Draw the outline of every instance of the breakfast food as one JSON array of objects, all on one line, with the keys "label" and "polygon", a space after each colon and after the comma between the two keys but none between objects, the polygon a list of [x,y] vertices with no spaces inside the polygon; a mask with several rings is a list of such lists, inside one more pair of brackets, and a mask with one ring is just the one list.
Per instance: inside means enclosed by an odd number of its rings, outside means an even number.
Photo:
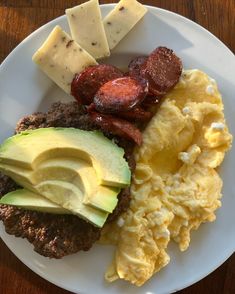
[{"label": "breakfast food", "polygon": [[118,119],[109,115],[98,113],[93,111],[90,114],[91,121],[98,126],[99,126],[106,132],[129,140],[133,140],[139,146],[142,142],[142,137],[141,133],[138,128],[126,120]]},{"label": "breakfast food", "polygon": [[79,102],[82,104],[87,105],[91,104],[96,93],[102,85],[111,80],[118,78],[123,77],[123,72],[119,69],[114,66],[107,64],[99,64],[101,65],[91,66],[86,68],[79,74],[75,75],[71,85],[71,93],[75,98]]},{"label": "breakfast food", "polygon": [[[220,206],[222,182],[216,170],[223,160],[225,152],[230,148],[232,140],[224,119],[222,99],[214,80],[199,70],[183,70],[181,59],[172,50],[165,47],[158,47],[147,56],[137,56],[129,64],[127,73],[112,65],[96,63],[95,59],[110,55],[106,42],[112,50],[119,42],[144,15],[147,9],[135,0],[123,0],[103,19],[103,27],[97,0],[92,0],[66,11],[74,41],[58,25],[52,32],[47,40],[32,58],[47,75],[53,79],[65,92],[75,97],[76,103],[57,103],[46,113],[36,113],[22,118],[17,125],[15,134],[0,145],[0,169],[6,176],[0,175],[0,217],[8,233],[28,239],[34,246],[35,251],[50,258],[58,258],[83,250],[89,250],[95,241],[116,246],[115,256],[105,275],[107,282],[123,279],[140,287],[155,273],[171,261],[167,251],[170,240],[177,242],[181,251],[188,249],[191,230],[197,229],[203,222],[215,220],[215,212]],[[95,24],[97,28],[88,36]],[[88,12],[92,18],[85,19]]]},{"label": "breakfast food", "polygon": [[62,207],[49,200],[45,197],[43,197],[39,194],[38,194],[26,189],[18,189],[8,193],[1,198],[1,203],[3,204],[16,206],[20,208],[28,210],[32,210],[46,212],[53,214],[70,214],[70,211],[65,209]]},{"label": "breakfast food", "polygon": [[72,40],[70,36],[61,29],[60,26],[56,26],[48,37],[44,44],[37,50],[33,57],[33,61],[40,67],[42,71],[50,77],[55,83],[67,93],[70,94],[71,90],[71,84],[75,74],[79,72],[88,66],[97,64],[94,58],[87,52],[78,44]]},{"label": "breakfast food", "polygon": [[68,21],[71,33],[72,38],[83,48],[92,56],[96,59],[107,57],[110,55],[110,52],[103,24],[98,0],[91,0],[72,8],[65,10]]},{"label": "breakfast food", "polygon": [[[0,218],[3,222],[6,232],[26,239],[33,244],[35,251],[44,256],[52,258],[61,258],[66,255],[75,253],[81,250],[89,250],[94,243],[99,239],[101,229],[89,223],[74,215],[68,214],[53,214],[31,210],[20,209],[15,206],[0,204]],[[52,105],[47,113],[36,113],[22,118],[18,123],[16,127],[16,133],[20,133],[27,130],[50,127],[71,127],[86,130],[94,130],[98,128],[90,121],[86,111],[76,102],[66,103],[59,102]],[[129,189],[125,188],[119,193],[117,206],[109,216],[107,221],[115,220],[120,213],[128,208],[130,199]],[[11,178],[4,176],[0,173],[0,197],[5,195],[20,188]],[[125,148],[125,155],[127,159],[131,170],[133,170],[135,166],[132,153],[132,144],[122,139],[121,143]]]},{"label": "breakfast food", "polygon": [[[82,4],[66,10],[67,19],[70,27],[72,38],[58,26],[54,28],[46,40],[33,56],[33,60],[47,76],[51,78],[58,86],[68,94],[76,95],[77,99],[81,99],[85,102],[92,90],[87,90],[90,87],[85,87],[88,93],[85,93],[85,98],[79,98],[78,95],[82,94],[83,85],[81,85],[86,79],[87,75],[92,76],[94,72],[90,69],[88,74],[86,71],[81,77],[78,76],[83,70],[90,66],[97,64],[96,60],[110,56],[110,50],[114,48],[121,40],[136,24],[144,15],[148,10],[136,0],[121,0],[110,13],[106,16],[102,22],[100,9],[98,0],[90,0]],[[102,71],[108,70],[107,67],[99,70],[99,81],[102,80]],[[95,94],[97,85],[95,76],[90,83],[92,88],[92,84],[96,84],[93,95]],[[108,74],[103,79],[109,81]],[[71,86],[72,82],[75,82],[76,86]]]},{"label": "breakfast food", "polygon": [[142,64],[140,72],[141,76],[145,77],[149,82],[149,92],[157,96],[161,96],[164,95],[177,84],[180,75],[182,71],[182,63],[180,59],[176,56],[172,50],[165,47],[158,47],[151,53],[144,64]]},{"label": "breakfast food", "polygon": [[[165,47],[158,47],[147,57],[134,59],[129,66],[129,72],[124,75],[115,67],[108,65],[99,65],[88,67],[74,77],[71,87],[71,93],[78,102],[84,105],[88,105],[87,109],[90,117],[94,124],[101,127],[106,133],[125,138],[131,140],[140,146],[142,140],[142,136],[139,127],[142,128],[141,123],[147,123],[154,113],[150,111],[151,106],[158,103],[163,95],[163,91],[160,92],[159,87],[164,88],[165,93],[172,88],[180,77],[182,69],[182,63],[172,50]],[[147,74],[147,68],[151,68],[151,72],[157,71],[160,77],[154,82],[151,76]],[[153,65],[150,61],[154,59]]]},{"label": "breakfast food", "polygon": [[131,60],[131,61],[128,66],[128,68],[129,72],[128,72],[131,77],[135,77],[137,78],[141,77],[141,71],[142,67],[145,63],[147,60],[147,56],[139,56],[135,58]]},{"label": "breakfast food", "polygon": [[186,250],[190,242],[190,232],[197,229],[202,223],[215,220],[215,212],[221,205],[221,195],[222,181],[215,169],[221,164],[225,153],[231,146],[232,137],[225,123],[222,100],[215,81],[199,70],[185,70],[175,88],[166,95],[156,114],[149,123],[143,133],[143,142],[141,146],[135,149],[136,169],[132,176],[130,208],[117,221],[104,227],[101,239],[102,243],[116,244],[117,248],[113,261],[106,273],[106,279],[110,282],[120,278],[127,280],[140,287],[156,272],[169,263],[170,258],[166,251],[168,244],[171,239],[178,243],[181,251]]},{"label": "breakfast food", "polygon": [[108,216],[114,209],[117,203],[117,195],[120,191],[120,188],[128,186],[130,182],[130,171],[127,163],[123,157],[124,150],[105,137],[99,132],[88,132],[73,128],[43,128],[35,130],[26,131],[9,138],[0,146],[0,170],[24,187],[35,193],[35,197],[40,198],[40,195],[47,198],[51,201],[99,227],[102,227]]},{"label": "breakfast food", "polygon": [[133,109],[143,101],[148,91],[148,87],[143,87],[137,80],[130,77],[121,77],[123,78],[114,79],[108,82],[101,86],[97,92],[94,97],[94,104],[96,110],[102,113],[113,113],[129,111]]},{"label": "breakfast food", "polygon": [[121,0],[115,7],[103,20],[104,27],[108,42],[110,50],[117,46],[117,45],[127,34],[136,24],[147,12],[147,8],[137,1],[135,0]]},{"label": "breakfast food", "polygon": [[[133,110],[121,112],[118,113],[117,116],[125,119],[129,121],[143,122],[148,121],[150,120],[153,115],[153,113],[149,111],[144,110],[142,107],[135,107]],[[147,100],[143,101],[146,102],[146,101]],[[153,104],[152,102],[151,104]],[[146,106],[146,103],[145,104]]]}]

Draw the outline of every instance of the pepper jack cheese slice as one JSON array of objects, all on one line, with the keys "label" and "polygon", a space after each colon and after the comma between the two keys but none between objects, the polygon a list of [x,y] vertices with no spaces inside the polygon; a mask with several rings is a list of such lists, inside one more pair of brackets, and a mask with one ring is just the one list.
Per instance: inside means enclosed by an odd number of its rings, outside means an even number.
[{"label": "pepper jack cheese slice", "polygon": [[142,4],[135,0],[121,0],[115,7],[103,20],[103,22],[108,42],[110,50],[114,48],[135,25],[145,14],[147,12],[147,8],[142,5]]},{"label": "pepper jack cheese slice", "polygon": [[71,92],[71,83],[76,73],[79,73],[88,66],[97,64],[94,58],[74,41],[70,37],[67,33],[66,33],[57,25],[50,34],[47,39],[44,43],[37,51],[32,58],[35,63],[61,88],[67,93],[70,94]]},{"label": "pepper jack cheese slice", "polygon": [[106,57],[110,55],[110,52],[102,20],[99,4],[98,0],[91,0],[87,2],[72,8],[65,10],[66,13],[72,37],[79,44],[96,59]]}]

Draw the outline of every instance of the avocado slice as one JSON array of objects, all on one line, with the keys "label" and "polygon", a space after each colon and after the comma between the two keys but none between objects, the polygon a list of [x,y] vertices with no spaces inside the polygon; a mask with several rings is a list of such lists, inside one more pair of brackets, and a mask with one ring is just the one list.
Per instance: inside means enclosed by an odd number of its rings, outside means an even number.
[{"label": "avocado slice", "polygon": [[0,200],[0,204],[10,205],[29,210],[44,212],[56,214],[71,214],[71,212],[56,204],[52,202],[46,198],[36,193],[34,193],[26,189],[19,189],[14,191],[10,192],[3,196]]},{"label": "avocado slice", "polygon": [[[0,204],[16,206],[20,208],[30,210],[56,214],[74,214],[94,224],[95,226],[102,227],[104,223],[107,218],[108,214],[98,210],[89,207],[82,208],[82,216],[79,212],[80,208],[79,207],[79,201],[77,202],[71,189],[72,188],[68,186],[61,189],[61,193],[65,193],[67,197],[74,198],[72,201],[69,201],[73,207],[73,210],[66,209],[49,200],[45,197],[37,193],[35,193],[26,189],[20,189],[10,192],[3,196],[0,200]],[[44,184],[40,184],[40,190],[44,191],[44,189],[48,192],[44,193],[51,196],[54,193],[58,195],[58,189],[54,187],[58,183],[48,182]],[[69,203],[65,206],[71,207]],[[54,198],[54,196],[50,198]],[[76,202],[76,204],[73,203]]]},{"label": "avocado slice", "polygon": [[56,180],[63,181],[76,185],[83,193],[83,203],[108,212],[111,213],[116,206],[118,201],[117,196],[121,188],[104,186],[99,184],[95,169],[82,160],[74,160],[74,158],[54,158],[46,161],[39,165],[38,170],[32,171],[9,165],[0,165],[0,169],[22,186],[36,193],[37,191],[34,186],[46,180]]},{"label": "avocado slice", "polygon": [[0,164],[5,164],[19,167],[30,170],[36,170],[41,163],[51,158],[66,157],[73,157],[77,159],[82,159],[92,164],[97,174],[100,184],[117,187],[124,187],[130,184],[131,174],[127,163],[123,156],[124,156],[124,150],[115,144],[98,131],[84,131],[79,129],[69,128],[43,128],[39,129],[26,131],[11,137],[4,141],[0,148]]},{"label": "avocado slice", "polygon": [[107,218],[109,213],[99,210],[87,205],[83,204],[83,195],[80,189],[73,184],[62,181],[51,180],[49,181],[44,181],[34,187],[38,192],[38,193],[42,195],[66,209],[86,220],[90,222],[99,227],[103,226]]},{"label": "avocado slice", "polygon": [[99,184],[96,172],[92,166],[88,165],[85,161],[83,162],[80,160],[75,160],[72,158],[61,158],[59,159],[52,159],[45,162],[41,165],[35,174],[36,181],[39,182],[38,179],[45,180],[45,179],[52,180],[63,180],[67,182],[71,183],[75,185],[82,190],[84,196],[83,203],[94,207],[111,213],[116,206],[118,201],[117,196],[121,189],[116,187],[106,186]]}]

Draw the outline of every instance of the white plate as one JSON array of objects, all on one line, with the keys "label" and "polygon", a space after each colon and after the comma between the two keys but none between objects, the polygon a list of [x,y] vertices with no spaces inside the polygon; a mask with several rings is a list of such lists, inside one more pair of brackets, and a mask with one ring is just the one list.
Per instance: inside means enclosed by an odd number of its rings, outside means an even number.
[{"label": "white plate", "polygon": [[[138,288],[123,281],[119,281],[112,284],[106,284],[103,277],[106,267],[110,263],[113,249],[109,247],[95,246],[87,253],[82,252],[66,257],[61,260],[50,260],[33,252],[32,247],[27,241],[6,234],[1,224],[0,233],[3,240],[16,256],[32,270],[49,281],[65,289],[75,292],[92,294],[137,293],[170,293],[188,286],[204,277],[219,266],[234,252],[235,244],[235,232],[234,228],[235,218],[235,191],[234,178],[235,152],[233,148],[226,157],[220,172],[224,180],[223,199],[223,206],[217,213],[217,219],[215,223],[202,225],[198,231],[193,233],[190,248],[182,254],[175,245],[171,245],[169,249],[171,260],[170,264],[143,286]],[[217,80],[219,88],[223,95],[226,117],[230,130],[234,135],[235,125],[234,117],[235,109],[234,97],[235,81],[234,69],[235,65],[235,57],[222,43],[206,30],[185,18],[173,13],[148,6],[149,11],[142,21],[135,27],[113,52],[111,57],[107,62],[115,64],[122,67],[127,65],[131,58],[136,55],[147,54],[157,46],[163,45],[173,49],[182,58],[185,68],[198,68],[204,71]],[[44,75],[31,61],[31,56],[46,38],[54,26],[59,24],[69,33],[66,17],[62,16],[40,28],[21,43],[8,57],[0,67],[0,111],[1,141],[12,133],[17,120],[24,115],[39,110],[45,110],[52,101],[72,99],[67,96]],[[114,5],[101,5],[103,16],[112,9]]]}]

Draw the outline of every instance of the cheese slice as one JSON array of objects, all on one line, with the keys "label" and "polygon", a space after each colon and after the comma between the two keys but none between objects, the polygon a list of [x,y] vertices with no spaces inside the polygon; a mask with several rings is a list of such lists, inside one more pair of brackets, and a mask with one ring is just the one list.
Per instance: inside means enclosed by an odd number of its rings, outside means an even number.
[{"label": "cheese slice", "polygon": [[35,63],[61,88],[67,93],[70,94],[71,90],[71,83],[76,73],[79,73],[88,66],[97,64],[96,60],[87,52],[83,48],[70,38],[70,36],[66,33],[57,25],[50,34],[47,39],[41,47],[37,51],[32,58]]},{"label": "cheese slice", "polygon": [[147,12],[147,8],[137,1],[135,0],[121,0],[115,7],[103,20],[103,22],[110,50],[114,48],[135,25]]},{"label": "cheese slice", "polygon": [[66,13],[72,37],[79,44],[96,59],[106,57],[110,55],[110,52],[102,20],[99,4],[98,0],[91,0],[87,2],[72,8],[65,10]]}]

